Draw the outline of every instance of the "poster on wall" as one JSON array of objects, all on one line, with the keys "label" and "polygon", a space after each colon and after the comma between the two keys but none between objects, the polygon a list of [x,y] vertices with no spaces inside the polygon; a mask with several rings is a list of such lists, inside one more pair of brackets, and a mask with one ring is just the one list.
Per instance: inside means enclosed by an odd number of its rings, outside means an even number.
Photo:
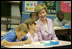
[{"label": "poster on wall", "polygon": [[71,13],[71,1],[61,1],[61,10],[65,13]]},{"label": "poster on wall", "polygon": [[44,1],[44,3],[47,7],[48,9],[48,13],[52,14],[56,14],[56,1]]},{"label": "poster on wall", "polygon": [[25,12],[34,12],[34,9],[37,4],[37,1],[25,1]]}]

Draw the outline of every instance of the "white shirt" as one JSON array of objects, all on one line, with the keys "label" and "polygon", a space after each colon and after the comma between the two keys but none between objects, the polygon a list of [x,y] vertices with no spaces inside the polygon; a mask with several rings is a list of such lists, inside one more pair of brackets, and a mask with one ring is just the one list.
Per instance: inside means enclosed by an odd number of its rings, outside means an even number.
[{"label": "white shirt", "polygon": [[62,26],[62,24],[66,24],[70,25],[71,23],[71,22],[64,19],[63,18],[62,22],[58,20],[60,19],[57,18],[55,19],[54,20],[54,25],[57,26]]},{"label": "white shirt", "polygon": [[48,28],[48,24],[46,22],[45,27],[47,30]]},{"label": "white shirt", "polygon": [[34,38],[30,33],[29,31],[27,35],[32,41],[33,42],[37,42],[38,41],[38,37],[37,33],[34,33]]}]

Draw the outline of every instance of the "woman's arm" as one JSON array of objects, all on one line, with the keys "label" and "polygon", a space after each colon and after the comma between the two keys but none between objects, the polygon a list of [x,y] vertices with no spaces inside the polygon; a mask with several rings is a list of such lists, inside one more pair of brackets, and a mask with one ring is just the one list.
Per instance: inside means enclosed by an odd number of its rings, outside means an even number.
[{"label": "woman's arm", "polygon": [[39,27],[38,25],[37,32],[36,32],[38,36],[38,41],[42,41],[42,37],[41,32]]},{"label": "woman's arm", "polygon": [[50,24],[51,31],[52,35],[51,33],[52,39],[53,40],[58,40],[57,36],[56,36],[54,28],[54,25],[51,19],[50,22],[51,26]]}]

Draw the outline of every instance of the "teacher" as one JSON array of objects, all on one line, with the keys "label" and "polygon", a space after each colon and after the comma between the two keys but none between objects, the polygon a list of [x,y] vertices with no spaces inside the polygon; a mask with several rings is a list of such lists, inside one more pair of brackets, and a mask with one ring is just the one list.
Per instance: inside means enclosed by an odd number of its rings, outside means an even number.
[{"label": "teacher", "polygon": [[36,22],[38,26],[38,31],[37,32],[39,40],[39,41],[46,40],[44,41],[49,40],[58,40],[58,39],[55,34],[54,27],[53,29],[53,24],[52,20],[46,17],[48,12],[47,7],[43,4],[39,4],[35,7],[35,11],[37,15],[38,17],[39,15],[39,18]]}]

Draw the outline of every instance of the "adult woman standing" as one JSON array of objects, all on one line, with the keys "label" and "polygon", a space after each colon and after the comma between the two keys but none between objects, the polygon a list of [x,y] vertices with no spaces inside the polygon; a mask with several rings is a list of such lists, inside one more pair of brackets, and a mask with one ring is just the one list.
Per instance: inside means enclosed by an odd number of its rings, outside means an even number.
[{"label": "adult woman standing", "polygon": [[37,23],[38,27],[38,32],[37,32],[39,37],[39,41],[44,40],[58,40],[55,34],[55,32],[53,26],[52,20],[48,18],[46,18],[46,16],[48,12],[47,8],[44,4],[40,4],[35,7],[35,12],[38,14],[36,15],[40,17],[39,18],[36,23]]}]

